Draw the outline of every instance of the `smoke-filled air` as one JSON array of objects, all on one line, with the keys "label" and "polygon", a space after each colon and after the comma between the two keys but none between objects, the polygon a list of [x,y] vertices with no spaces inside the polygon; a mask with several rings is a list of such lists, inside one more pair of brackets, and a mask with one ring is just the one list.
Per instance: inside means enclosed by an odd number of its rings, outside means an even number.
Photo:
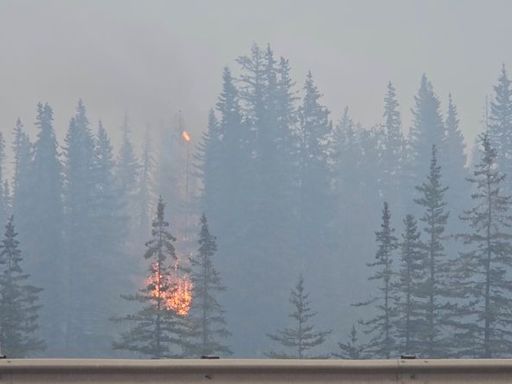
[{"label": "smoke-filled air", "polygon": [[512,358],[512,49],[511,1],[331,0],[219,0],[215,1],[55,0],[0,0],[0,353],[12,357],[145,358],[193,358],[390,359],[406,355],[428,358]]}]

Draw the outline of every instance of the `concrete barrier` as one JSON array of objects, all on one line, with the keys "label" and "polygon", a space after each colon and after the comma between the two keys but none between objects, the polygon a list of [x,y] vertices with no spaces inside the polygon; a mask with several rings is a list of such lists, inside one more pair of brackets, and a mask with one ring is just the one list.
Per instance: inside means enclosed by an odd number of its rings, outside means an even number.
[{"label": "concrete barrier", "polygon": [[432,383],[505,383],[512,384],[512,360],[421,360],[373,360],[359,361],[337,360],[160,360],[59,359],[6,359],[0,361],[0,383],[171,383],[355,383],[419,383],[423,384]]}]

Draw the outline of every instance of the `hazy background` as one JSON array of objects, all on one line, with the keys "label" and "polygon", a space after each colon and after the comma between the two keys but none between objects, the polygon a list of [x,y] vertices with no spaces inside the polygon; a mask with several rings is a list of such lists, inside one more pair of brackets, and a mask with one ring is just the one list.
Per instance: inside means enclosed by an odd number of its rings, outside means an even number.
[{"label": "hazy background", "polygon": [[205,127],[208,108],[214,105],[219,90],[222,67],[248,51],[253,41],[262,44],[271,43],[274,51],[289,58],[296,78],[301,82],[307,70],[311,69],[325,98],[324,102],[338,117],[345,105],[349,105],[354,119],[368,127],[380,121],[385,85],[390,79],[397,88],[405,128],[409,127],[411,105],[422,73],[427,73],[443,102],[451,91],[461,114],[461,127],[471,142],[480,127],[486,94],[491,92],[501,65],[512,63],[512,51],[509,46],[512,29],[509,1],[343,1],[261,0],[173,1],[91,0],[87,1],[49,0],[44,1],[0,0],[0,129],[6,133],[11,130],[17,117],[21,117],[30,131],[37,101],[48,101],[55,109],[56,131],[62,136],[79,97],[84,99],[92,121],[101,118],[115,137],[125,111],[129,115],[136,137],[140,138],[146,125],[156,126],[163,121],[168,121],[182,108],[189,129],[196,134]]}]

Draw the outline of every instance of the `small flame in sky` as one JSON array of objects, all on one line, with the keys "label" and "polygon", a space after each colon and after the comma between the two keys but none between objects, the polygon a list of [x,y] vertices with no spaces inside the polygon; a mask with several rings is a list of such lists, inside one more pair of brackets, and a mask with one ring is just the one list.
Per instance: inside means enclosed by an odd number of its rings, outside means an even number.
[{"label": "small flame in sky", "polygon": [[183,130],[181,134],[182,139],[186,142],[190,142],[191,141],[191,137],[189,133],[185,130]]}]

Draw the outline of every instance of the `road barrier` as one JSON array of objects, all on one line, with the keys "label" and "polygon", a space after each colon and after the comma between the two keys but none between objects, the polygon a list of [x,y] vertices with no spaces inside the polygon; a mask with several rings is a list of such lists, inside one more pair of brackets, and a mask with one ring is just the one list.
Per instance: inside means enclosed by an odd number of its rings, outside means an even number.
[{"label": "road barrier", "polygon": [[356,384],[369,383],[419,383],[423,384],[436,383],[462,383],[466,384],[487,383],[512,383],[512,360],[483,359],[479,360],[425,360],[421,359],[407,360],[363,360],[359,361],[341,360],[247,360],[240,359],[210,360],[137,360],[81,359],[6,359],[0,361],[0,383],[132,383],[278,383],[352,383]]}]

